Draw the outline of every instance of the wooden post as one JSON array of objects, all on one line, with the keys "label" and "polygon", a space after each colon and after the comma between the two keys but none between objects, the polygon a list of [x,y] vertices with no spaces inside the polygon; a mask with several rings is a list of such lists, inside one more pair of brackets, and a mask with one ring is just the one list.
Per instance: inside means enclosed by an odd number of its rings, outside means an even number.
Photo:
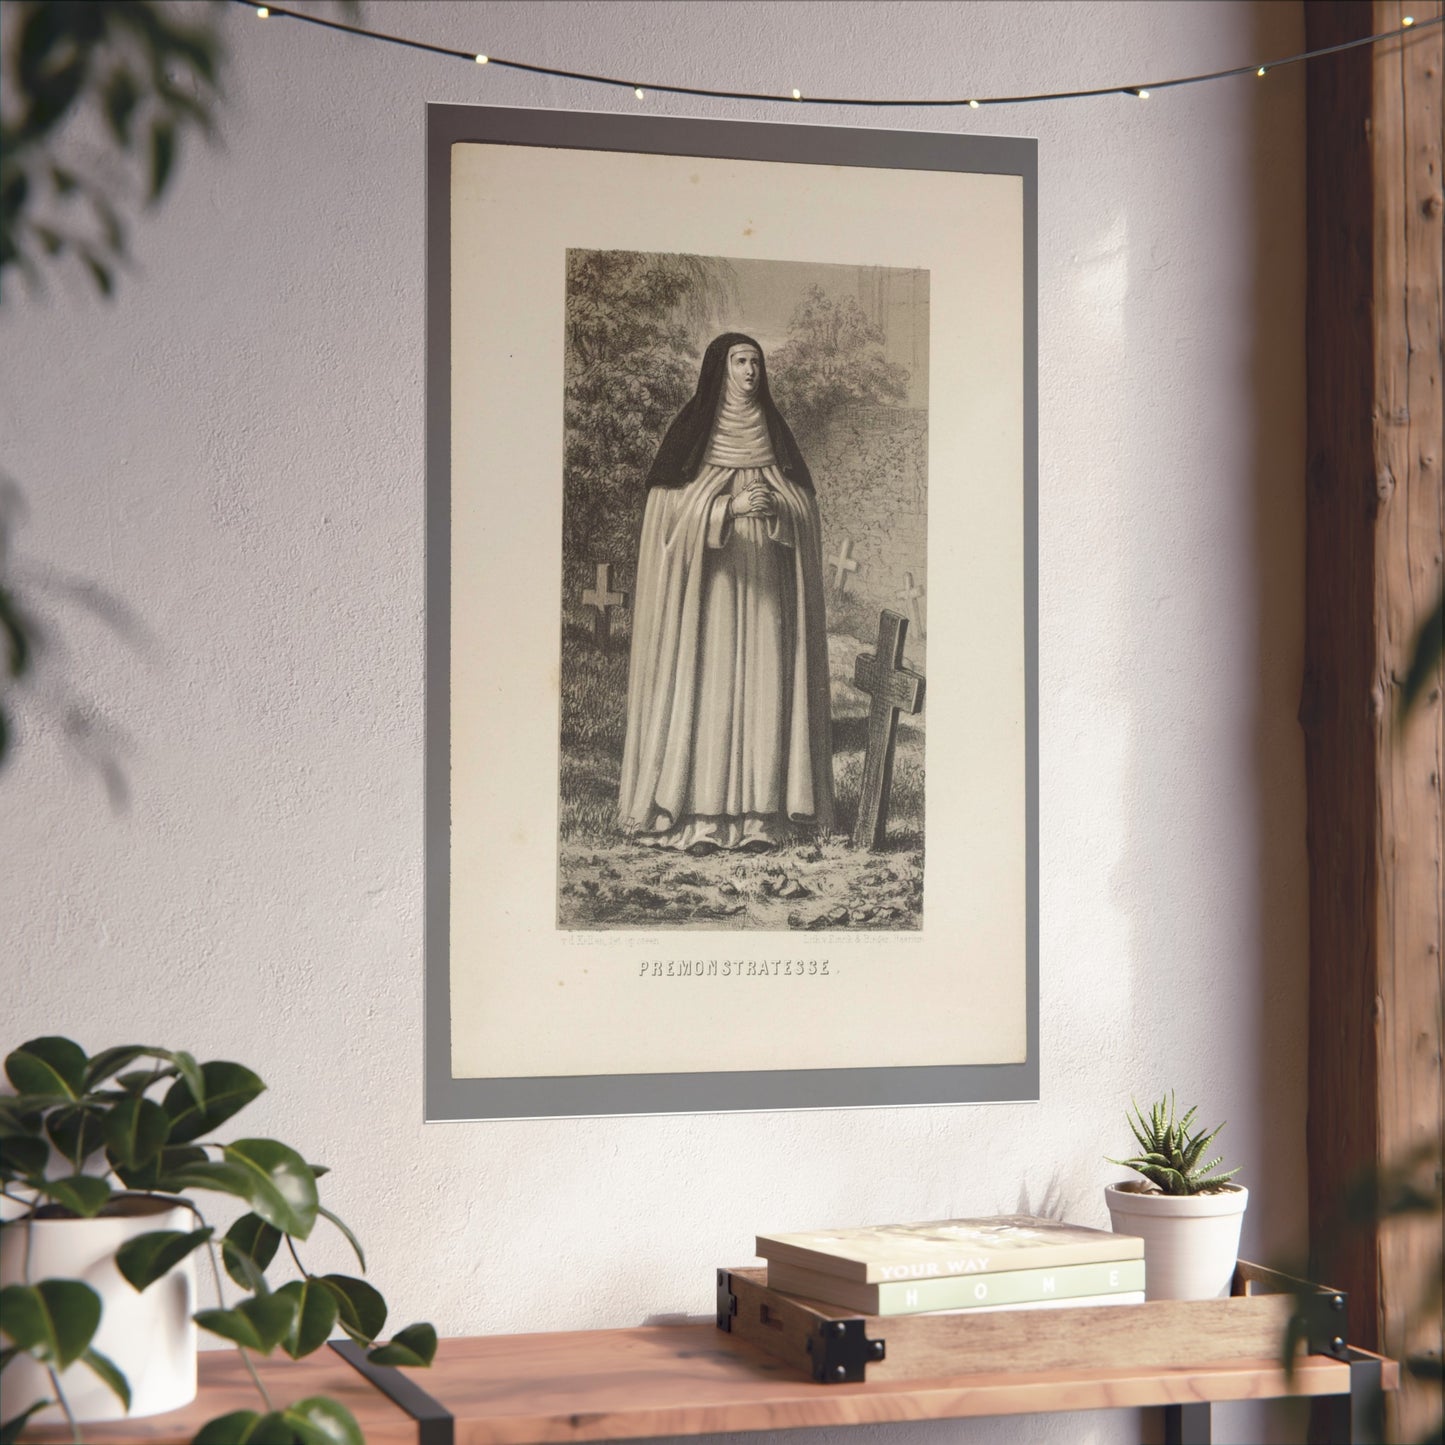
[{"label": "wooden post", "polygon": [[899,710],[915,715],[923,706],[925,678],[902,667],[908,620],[892,611],[881,611],[876,653],[862,653],[856,658],[854,685],[871,696],[868,737],[853,841],[856,847],[878,852],[884,846]]},{"label": "wooden post", "polygon": [[599,648],[605,646],[610,637],[610,612],[615,607],[628,605],[629,595],[626,591],[612,591],[611,586],[611,563],[598,563],[596,567],[596,587],[584,590],[581,598],[583,605],[593,609],[594,641]]},{"label": "wooden post", "polygon": [[834,573],[834,587],[840,595],[845,592],[849,574],[858,572],[859,563],[852,555],[853,542],[846,537],[841,544],[837,557],[830,560],[829,565]]},{"label": "wooden post", "polygon": [[[1441,1221],[1341,1227],[1342,1195],[1358,1171],[1398,1161],[1418,1145],[1445,1146],[1442,1088],[1442,713],[1438,672],[1405,728],[1396,727],[1399,688],[1415,633],[1442,587],[1442,177],[1441,33],[1438,27],[1310,63],[1307,82],[1308,291],[1307,296],[1308,428],[1305,674],[1299,715],[1305,734],[1310,882],[1309,1195],[1315,1276],[1349,1292],[1351,1342],[1395,1357],[1442,1348],[1442,1319],[1419,1314],[1421,1290],[1440,1267]],[[1440,16],[1440,0],[1318,0],[1305,6],[1308,47],[1322,47]],[[1438,1409],[1438,1393],[1407,1384],[1391,1407],[1391,1438],[1419,1438]]]}]

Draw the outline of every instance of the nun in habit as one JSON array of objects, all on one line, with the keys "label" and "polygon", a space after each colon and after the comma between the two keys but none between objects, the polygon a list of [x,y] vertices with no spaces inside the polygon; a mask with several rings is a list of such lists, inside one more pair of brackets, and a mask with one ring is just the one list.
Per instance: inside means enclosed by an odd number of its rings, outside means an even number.
[{"label": "nun in habit", "polygon": [[651,468],[639,550],[629,673],[627,727],[620,787],[620,825],[638,844],[701,854],[719,849],[765,851],[803,833],[829,833],[833,824],[830,691],[823,595],[819,514],[809,470],[770,395],[762,349],[748,336],[727,332],[707,346],[695,394],[670,425]]}]

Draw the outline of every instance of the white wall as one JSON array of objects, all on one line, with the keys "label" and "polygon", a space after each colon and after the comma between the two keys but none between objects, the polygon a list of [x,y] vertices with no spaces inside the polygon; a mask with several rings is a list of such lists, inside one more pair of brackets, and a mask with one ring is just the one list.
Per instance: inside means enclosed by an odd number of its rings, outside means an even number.
[{"label": "white wall", "polygon": [[[812,121],[1034,135],[1040,139],[1041,1103],[1024,1106],[423,1126],[421,1121],[423,504],[423,103],[437,101],[634,110],[632,97],[338,38],[234,8],[223,17],[230,49],[220,146],[187,151],[172,196],[135,234],[136,269],[106,306],[76,278],[31,301],[12,289],[0,314],[0,459],[31,504],[14,562],[39,587],[52,647],[21,707],[19,749],[0,781],[0,934],[8,1047],[39,1032],[69,1032],[89,1047],[143,1039],[251,1063],[272,1087],[244,1118],[333,1166],[326,1196],[363,1238],[398,1323],[426,1316],[445,1334],[608,1326],[709,1309],[714,1265],[748,1260],[755,1228],[1054,1207],[1098,1225],[1128,1102],[1172,1086],[1217,1119],[1252,1191],[1245,1252],[1265,1259],[1303,1244],[1306,927],[1302,757],[1294,716],[1302,651],[1303,88],[1298,70],[1157,94],[971,112],[821,112]],[[1008,93],[1162,79],[1302,49],[1301,8],[1280,3],[568,3],[364,4],[363,20],[400,33],[537,61],[699,84],[866,94]],[[1139,1419],[1122,1412],[1064,1419],[877,1427],[852,1441],[1115,1442],[1138,1438]],[[63,720],[72,703],[117,741],[131,799],[118,814]],[[122,598],[143,631],[122,637],[63,593],[78,576]],[[657,112],[791,120],[792,110],[658,98]],[[1245,1406],[1216,1412],[1221,1438],[1257,1438],[1262,1426]]]}]

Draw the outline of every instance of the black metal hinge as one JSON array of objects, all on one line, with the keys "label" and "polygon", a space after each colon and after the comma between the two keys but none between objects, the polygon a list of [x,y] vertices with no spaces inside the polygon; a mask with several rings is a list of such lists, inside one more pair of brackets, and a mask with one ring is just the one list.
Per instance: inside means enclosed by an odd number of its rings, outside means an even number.
[{"label": "black metal hinge", "polygon": [[865,1337],[864,1320],[859,1318],[824,1321],[807,1340],[808,1351],[812,1358],[812,1372],[814,1380],[823,1383],[852,1383],[865,1381],[867,1362],[884,1360],[886,1353],[886,1343],[883,1339],[871,1340]]}]

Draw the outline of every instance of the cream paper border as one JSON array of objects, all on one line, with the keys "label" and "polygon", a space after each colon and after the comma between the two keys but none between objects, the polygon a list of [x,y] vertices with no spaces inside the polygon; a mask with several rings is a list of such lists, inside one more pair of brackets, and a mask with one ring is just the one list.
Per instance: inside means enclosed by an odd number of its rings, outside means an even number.
[{"label": "cream paper border", "polygon": [[[452,146],[450,1071],[454,1079],[1018,1063],[1026,1056],[1027,891],[1024,552],[1024,306],[1023,181],[1017,176],[815,165],[469,143]],[[621,249],[916,268],[930,271],[929,561],[924,928],[915,933],[563,932],[556,927],[564,287],[567,248]]]}]

